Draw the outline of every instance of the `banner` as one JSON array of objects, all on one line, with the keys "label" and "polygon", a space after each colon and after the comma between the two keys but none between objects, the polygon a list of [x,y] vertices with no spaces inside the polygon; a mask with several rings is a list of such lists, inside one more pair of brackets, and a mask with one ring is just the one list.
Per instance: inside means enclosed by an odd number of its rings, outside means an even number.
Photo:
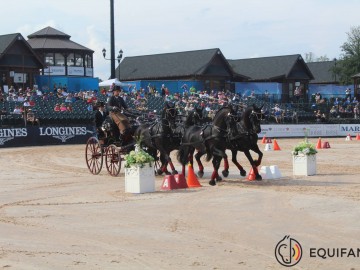
[{"label": "banner", "polygon": [[53,126],[49,127],[38,127],[30,126],[32,127],[14,128],[0,128],[0,148],[11,147],[35,146],[54,145],[82,144],[85,144],[89,137],[93,136],[94,132],[94,126],[79,126],[71,127],[61,126],[57,127]]}]

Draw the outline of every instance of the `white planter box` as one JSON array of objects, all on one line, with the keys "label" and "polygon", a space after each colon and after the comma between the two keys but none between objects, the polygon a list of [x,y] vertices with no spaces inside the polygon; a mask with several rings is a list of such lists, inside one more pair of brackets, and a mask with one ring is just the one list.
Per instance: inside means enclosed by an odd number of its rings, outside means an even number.
[{"label": "white planter box", "polygon": [[317,174],[316,155],[299,155],[297,156],[293,156],[293,175],[304,175],[308,176]]},{"label": "white planter box", "polygon": [[125,192],[132,193],[141,193],[154,192],[155,190],[155,179],[154,168],[153,166],[149,166],[149,164],[145,164],[145,165],[142,169],[138,166],[132,166],[129,168],[125,168]]}]

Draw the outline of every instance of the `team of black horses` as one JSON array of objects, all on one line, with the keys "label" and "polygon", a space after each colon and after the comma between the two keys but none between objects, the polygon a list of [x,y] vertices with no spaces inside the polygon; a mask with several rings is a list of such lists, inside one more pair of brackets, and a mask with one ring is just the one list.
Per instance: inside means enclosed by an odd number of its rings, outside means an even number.
[{"label": "team of black horses", "polygon": [[[171,151],[177,150],[177,159],[182,165],[182,172],[185,176],[185,167],[189,162],[193,165],[193,156],[197,162],[199,169],[197,173],[200,178],[204,173],[204,167],[201,161],[201,156],[206,155],[206,161],[212,160],[213,170],[209,184],[213,185],[222,180],[218,172],[222,158],[224,160],[224,169],[221,174],[226,178],[229,173],[229,165],[226,150],[230,150],[232,154],[232,160],[239,170],[241,176],[245,176],[246,172],[237,160],[237,151],[243,151],[250,163],[255,175],[256,180],[262,180],[257,168],[260,164],[263,155],[257,144],[258,140],[258,135],[261,131],[261,120],[263,119],[262,108],[254,105],[244,108],[238,104],[230,104],[223,106],[216,112],[215,116],[212,120],[204,116],[203,107],[197,107],[185,117],[179,116],[177,111],[173,102],[165,102],[163,110],[160,118],[154,121],[139,121],[134,125],[132,134],[134,140],[141,143],[141,147],[155,158],[159,160],[161,165],[157,170],[157,174],[178,174],[170,156]],[[251,150],[258,154],[258,159],[254,160],[250,153]],[[171,172],[167,171],[170,165]]]}]

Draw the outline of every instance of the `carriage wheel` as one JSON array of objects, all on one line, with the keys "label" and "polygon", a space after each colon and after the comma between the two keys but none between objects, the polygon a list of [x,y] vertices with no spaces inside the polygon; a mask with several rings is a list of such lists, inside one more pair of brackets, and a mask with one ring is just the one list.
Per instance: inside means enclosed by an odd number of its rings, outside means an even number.
[{"label": "carriage wheel", "polygon": [[102,148],[100,144],[98,139],[96,137],[93,137],[89,138],[86,145],[85,154],[86,163],[88,168],[91,173],[95,175],[99,174],[101,170],[103,165],[103,161]]},{"label": "carriage wheel", "polygon": [[110,175],[115,176],[119,175],[121,167],[121,155],[119,150],[118,147],[113,144],[108,147],[107,148],[105,154],[105,162],[107,170],[108,171]]},{"label": "carriage wheel", "polygon": [[154,165],[154,169],[156,177],[158,175],[162,175],[163,171],[162,173],[161,166],[160,155],[160,151],[157,151],[157,157],[155,158]]}]

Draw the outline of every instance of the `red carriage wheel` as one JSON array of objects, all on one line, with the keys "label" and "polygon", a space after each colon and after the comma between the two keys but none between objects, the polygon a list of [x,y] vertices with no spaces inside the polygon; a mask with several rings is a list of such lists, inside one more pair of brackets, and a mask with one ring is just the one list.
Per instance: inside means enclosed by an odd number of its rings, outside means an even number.
[{"label": "red carriage wheel", "polygon": [[101,145],[96,137],[93,137],[89,138],[86,145],[85,154],[86,163],[88,168],[91,173],[95,175],[99,174],[102,168],[103,164],[102,146]]},{"label": "red carriage wheel", "polygon": [[121,156],[119,148],[115,145],[113,144],[109,146],[108,146],[105,153],[105,161],[106,167],[110,175],[115,176],[116,176],[120,173],[121,165],[122,159],[121,161]]}]

